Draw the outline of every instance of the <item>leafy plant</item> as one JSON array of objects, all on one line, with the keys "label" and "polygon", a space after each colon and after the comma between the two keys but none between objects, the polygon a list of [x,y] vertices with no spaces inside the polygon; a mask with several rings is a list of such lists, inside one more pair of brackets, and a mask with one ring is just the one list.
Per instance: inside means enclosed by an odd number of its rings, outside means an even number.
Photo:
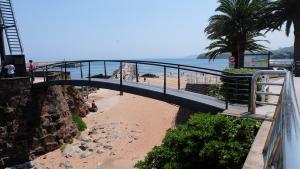
[{"label": "leafy plant", "polygon": [[219,98],[217,99],[224,100],[225,98],[225,96],[223,86],[222,84],[213,84],[209,86],[209,91],[208,95],[214,97]]},{"label": "leafy plant", "polygon": [[85,123],[80,116],[79,117],[77,113],[72,113],[72,118],[77,127],[79,131],[84,131],[87,127]]},{"label": "leafy plant", "polygon": [[240,169],[242,166],[257,132],[261,124],[261,122],[253,120],[237,118],[233,118],[221,115],[212,115],[199,113],[192,116],[187,123],[180,126],[176,129],[169,129],[165,137],[161,146],[155,146],[147,155],[144,160],[138,162],[134,167],[141,169],[188,169],[195,168],[218,169]]}]

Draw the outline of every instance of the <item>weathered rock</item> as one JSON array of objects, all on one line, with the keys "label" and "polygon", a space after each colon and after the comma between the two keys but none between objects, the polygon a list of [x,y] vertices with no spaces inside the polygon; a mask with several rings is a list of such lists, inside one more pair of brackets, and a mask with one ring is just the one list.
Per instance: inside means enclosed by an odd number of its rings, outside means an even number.
[{"label": "weathered rock", "polygon": [[91,153],[93,152],[83,152],[80,156],[81,159],[85,158],[93,154]]},{"label": "weathered rock", "polygon": [[91,169],[101,169],[101,167],[102,166],[98,165],[95,167]]},{"label": "weathered rock", "polygon": [[[67,141],[78,135],[78,130],[71,117],[71,111],[82,109],[84,113],[85,104],[78,91],[68,89],[68,87],[55,86],[39,89],[31,88],[30,82],[28,78],[16,78],[12,79],[0,79],[0,148],[1,152],[0,159],[0,168],[4,168],[6,166],[10,166],[27,161],[30,159],[34,159],[35,157],[56,149],[63,143],[62,140]],[[69,103],[68,100],[74,100],[74,103]]]},{"label": "weathered rock", "polygon": [[67,145],[63,152],[64,157],[68,158],[73,156],[76,151],[75,152],[75,147],[71,145]]},{"label": "weathered rock", "polygon": [[105,149],[112,150],[113,147],[110,145],[104,145],[103,148]]}]

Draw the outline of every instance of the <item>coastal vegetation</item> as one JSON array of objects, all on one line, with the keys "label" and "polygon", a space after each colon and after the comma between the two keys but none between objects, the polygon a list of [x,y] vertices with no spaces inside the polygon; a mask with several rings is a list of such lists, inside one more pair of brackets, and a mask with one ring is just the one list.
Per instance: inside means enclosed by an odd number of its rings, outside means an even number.
[{"label": "coastal vegetation", "polygon": [[268,28],[274,30],[281,29],[281,27],[285,25],[285,31],[287,36],[289,36],[292,24],[294,27],[294,34],[295,38],[294,45],[294,60],[296,61],[300,61],[300,1],[298,0],[278,0],[276,1],[271,1],[268,6],[268,10],[269,14],[268,19],[269,21]]},{"label": "coastal vegetation", "polygon": [[265,15],[265,9],[267,2],[263,0],[219,0],[219,5],[216,9],[217,14],[209,18],[209,25],[206,27],[205,31],[209,39],[213,41],[206,49],[209,50],[206,54],[211,59],[213,59],[220,54],[229,52],[235,59],[235,68],[243,67],[244,63],[244,54],[246,50],[252,52],[259,52],[264,53],[268,50],[264,46],[258,43],[265,40],[259,40],[256,38],[265,36],[261,32],[263,23],[263,18]]},{"label": "coastal vegetation", "polygon": [[72,113],[72,119],[76,125],[79,131],[84,131],[87,127],[85,123],[80,116],[76,113]]},{"label": "coastal vegetation", "polygon": [[207,169],[241,169],[250,149],[251,145],[262,122],[248,119],[236,118],[220,115],[213,115],[201,113],[198,113],[191,116],[187,123],[182,125],[175,129],[169,129],[163,141],[162,145],[154,147],[151,152],[148,153],[144,160],[138,162],[134,167],[141,169],[182,169],[199,168],[203,167]]},{"label": "coastal vegetation", "polygon": [[219,0],[219,5],[216,9],[217,14],[213,16],[209,19],[209,24],[205,29],[208,39],[212,40],[212,43],[205,49],[209,50],[206,54],[210,59],[214,59],[221,54],[228,53],[235,58],[235,68],[243,67],[244,63],[244,55],[245,51],[261,53],[266,52],[267,48],[260,44],[261,42],[266,40],[259,40],[258,37],[263,37],[269,31],[280,30],[283,25],[287,28],[285,29],[287,37],[290,33],[291,27],[293,24],[295,37],[294,46],[294,60],[299,61],[300,59],[300,0],[278,0],[274,1],[268,0]]}]

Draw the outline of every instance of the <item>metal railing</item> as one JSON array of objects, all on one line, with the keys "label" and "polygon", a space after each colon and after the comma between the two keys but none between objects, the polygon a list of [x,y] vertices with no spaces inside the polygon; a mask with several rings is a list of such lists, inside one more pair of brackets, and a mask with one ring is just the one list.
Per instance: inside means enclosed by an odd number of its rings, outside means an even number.
[{"label": "metal railing", "polygon": [[251,94],[250,105],[248,111],[253,114],[257,113],[256,112],[256,108],[257,104],[266,105],[272,105],[277,106],[277,104],[265,102],[266,101],[257,101],[257,97],[258,95],[271,96],[271,95],[276,96],[280,96],[280,94],[279,93],[275,93],[262,91],[258,91],[258,84],[262,85],[275,86],[282,86],[282,83],[275,83],[263,82],[259,82],[257,81],[259,77],[266,75],[283,75],[285,76],[287,72],[286,70],[260,70],[258,71],[257,71],[253,74],[251,84]]},{"label": "metal railing", "polygon": [[[179,91],[182,90],[187,90],[191,92],[198,93],[211,96],[210,91],[210,86],[215,85],[221,85],[225,86],[224,91],[224,98],[217,98],[226,102],[226,108],[228,104],[233,102],[240,101],[248,106],[250,93],[251,79],[252,75],[246,74],[235,74],[213,69],[199,67],[180,64],[169,63],[149,61],[127,60],[81,60],[79,61],[66,61],[37,67],[37,71],[44,71],[44,81],[48,81],[50,72],[59,72],[64,75],[63,79],[67,80],[68,78],[77,80],[77,79],[90,81],[97,80],[96,76],[104,78],[109,78],[112,80],[119,80],[120,90],[121,94],[124,82],[132,82],[147,85],[157,86],[161,87],[164,93],[166,93],[167,89],[171,89]],[[129,73],[124,70],[126,66],[130,66]],[[155,78],[147,77],[152,74]],[[73,76],[75,74],[79,75],[77,77]]]},{"label": "metal railing", "polygon": [[[300,168],[300,115],[294,85],[293,79],[293,75],[291,72],[283,70],[284,71],[260,71],[256,72],[253,76],[252,83],[252,91],[251,98],[254,100],[251,100],[251,105],[250,109],[252,113],[255,113],[256,97],[257,93],[255,92],[256,86],[256,80],[258,76],[267,74],[284,75],[284,81],[283,85],[276,108],[274,115],[272,124],[268,134],[266,142],[263,150],[264,162],[264,169],[296,169]],[[279,85],[277,84],[270,84],[273,85]]]}]

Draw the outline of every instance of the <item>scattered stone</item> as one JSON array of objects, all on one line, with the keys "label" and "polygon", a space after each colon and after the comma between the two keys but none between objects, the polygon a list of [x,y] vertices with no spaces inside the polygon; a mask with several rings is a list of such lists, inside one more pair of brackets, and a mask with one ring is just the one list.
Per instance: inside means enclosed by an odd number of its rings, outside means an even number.
[{"label": "scattered stone", "polygon": [[96,143],[100,143],[101,138],[97,138],[99,139],[94,139],[93,142]]},{"label": "scattered stone", "polygon": [[68,158],[74,156],[72,155],[76,152],[74,146],[70,145],[67,145],[63,152],[64,157]]},{"label": "scattered stone", "polygon": [[85,142],[81,142],[81,145],[78,147],[83,151],[84,151],[88,149],[89,148],[87,143]]},{"label": "scattered stone", "polygon": [[108,155],[112,156],[117,155],[113,152],[112,152]]},{"label": "scattered stone", "polygon": [[90,138],[82,138],[81,141],[84,142],[88,143],[92,141]]},{"label": "scattered stone", "polygon": [[103,150],[99,148],[97,148],[96,151],[97,154],[101,154],[104,153],[104,150]]},{"label": "scattered stone", "polygon": [[97,142],[96,147],[100,147],[103,146],[103,143],[99,142],[101,143],[98,143]]},{"label": "scattered stone", "polygon": [[65,167],[65,169],[73,169],[72,163],[70,161],[66,161],[64,162],[60,162],[59,167]]},{"label": "scattered stone", "polygon": [[90,152],[83,152],[80,156],[81,159],[85,158],[93,154]]},{"label": "scattered stone", "polygon": [[104,145],[103,148],[106,149],[112,150],[113,147],[110,145]]},{"label": "scattered stone", "polygon": [[100,165],[97,165],[97,166],[92,169],[101,169]]}]

